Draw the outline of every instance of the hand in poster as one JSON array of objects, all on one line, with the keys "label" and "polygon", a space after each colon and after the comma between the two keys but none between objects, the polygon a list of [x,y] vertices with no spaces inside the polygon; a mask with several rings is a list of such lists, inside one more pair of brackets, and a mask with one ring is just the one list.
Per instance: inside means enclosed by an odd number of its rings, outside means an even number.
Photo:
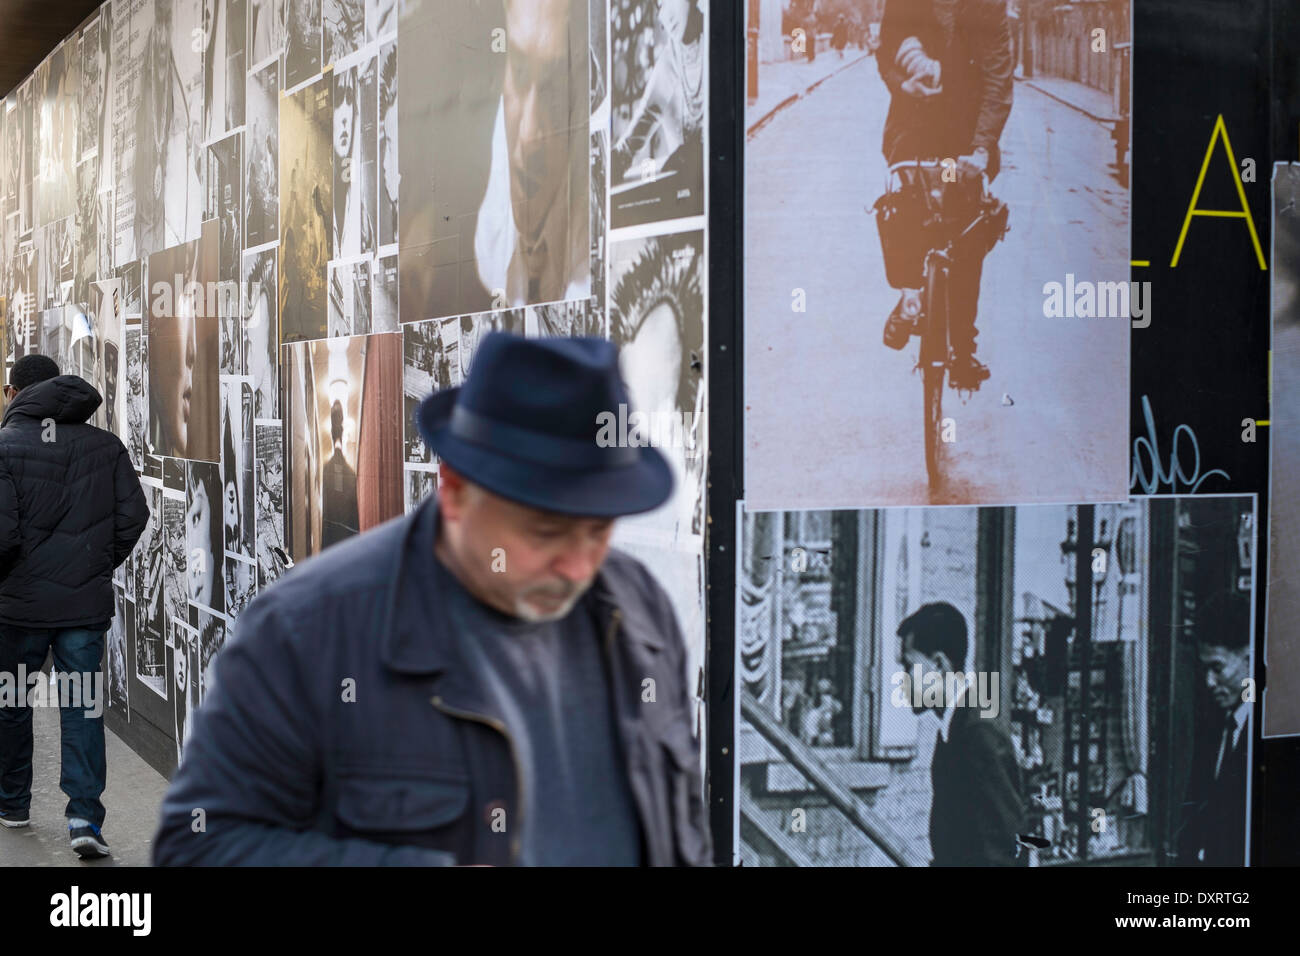
[{"label": "hand in poster", "polygon": [[907,74],[907,78],[901,83],[901,89],[909,95],[919,98],[925,98],[942,92],[941,77],[941,63],[927,55],[919,40],[915,37],[908,37],[899,46],[895,59],[899,67]]},{"label": "hand in poster", "polygon": [[958,157],[957,164],[959,174],[963,177],[978,177],[987,172],[989,157],[988,150],[984,147],[976,147],[970,154]]}]

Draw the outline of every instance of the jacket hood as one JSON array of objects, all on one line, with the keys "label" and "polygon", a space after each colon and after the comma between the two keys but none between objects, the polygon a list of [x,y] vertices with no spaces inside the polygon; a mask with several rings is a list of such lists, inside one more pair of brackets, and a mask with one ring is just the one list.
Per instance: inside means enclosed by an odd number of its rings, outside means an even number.
[{"label": "jacket hood", "polygon": [[59,424],[84,423],[102,403],[101,394],[89,383],[76,375],[61,375],[23,388],[9,405],[0,424],[7,424],[18,415],[43,420],[48,418]]}]

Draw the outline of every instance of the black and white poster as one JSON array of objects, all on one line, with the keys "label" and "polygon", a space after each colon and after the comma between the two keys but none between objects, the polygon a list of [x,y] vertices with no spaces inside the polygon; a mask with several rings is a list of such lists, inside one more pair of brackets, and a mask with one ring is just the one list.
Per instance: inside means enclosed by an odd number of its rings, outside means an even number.
[{"label": "black and white poster", "polygon": [[382,246],[390,246],[398,241],[398,203],[400,176],[398,160],[397,57],[397,44],[389,43],[382,48],[379,59],[379,99],[378,114],[379,136],[378,243]]},{"label": "black and white poster", "polygon": [[248,254],[243,259],[243,307],[242,330],[244,367],[253,391],[254,417],[258,419],[272,419],[278,416],[278,360],[279,342],[276,249],[268,249],[261,252]]},{"label": "black and white poster", "polygon": [[279,184],[280,188],[279,307],[281,341],[285,343],[327,336],[327,263],[332,257],[333,220],[332,216],[333,174],[331,139],[332,119],[332,85],[327,75],[281,99],[280,106]]},{"label": "black and white poster", "polygon": [[127,649],[128,635],[134,622],[134,604],[126,600],[124,588],[116,582],[113,587],[115,611],[106,639],[106,665],[104,669],[107,708],[129,721],[129,695]]},{"label": "black and white poster", "polygon": [[255,463],[256,488],[258,589],[262,589],[280,577],[287,568],[289,558],[284,535],[284,465],[282,427],[277,423],[255,423],[256,458]]},{"label": "black and white poster", "polygon": [[144,446],[148,415],[148,402],[145,386],[145,376],[147,368],[147,341],[142,335],[139,323],[127,327],[124,333],[124,342],[126,377],[126,394],[124,399],[126,416],[126,432],[124,439],[134,467],[140,472],[144,466]]},{"label": "black and white poster", "polygon": [[271,58],[276,58],[276,72],[278,76],[278,58],[283,54],[286,31],[286,19],[288,0],[248,0],[247,24],[250,72],[254,67],[260,68]]},{"label": "black and white poster", "polygon": [[185,529],[186,536],[188,597],[192,604],[211,610],[224,611],[224,528],[222,500],[221,464],[216,462],[188,462],[187,470]]},{"label": "black and white poster", "polygon": [[705,340],[703,231],[679,235],[627,240],[610,244],[609,338],[620,347],[620,365],[631,399],[626,428],[621,420],[617,427],[622,435],[635,435],[660,449],[673,469],[676,484],[670,504],[646,516],[634,516],[621,523],[625,526],[655,526],[673,540],[703,533],[703,453],[706,439],[704,345]]},{"label": "black and white poster", "polygon": [[220,441],[219,426],[220,312],[237,308],[238,290],[218,282],[218,222],[206,222],[203,238],[149,256],[151,285],[148,327],[149,444],[151,454],[214,462],[219,461]]},{"label": "black and white poster", "polygon": [[252,560],[253,556],[254,523],[253,498],[253,397],[249,383],[228,377],[221,382],[223,447],[221,460],[222,484],[221,503],[224,550]]},{"label": "black and white poster", "polygon": [[279,129],[278,109],[280,92],[278,64],[272,63],[247,77],[247,110],[245,167],[246,187],[244,191],[245,241],[247,248],[259,247],[279,238],[279,161],[278,157]]},{"label": "black and white poster", "polygon": [[358,65],[334,70],[332,89],[333,207],[332,254],[341,259],[372,253],[376,245],[377,146],[376,59],[371,57]]},{"label": "black and white poster", "polygon": [[234,133],[208,147],[207,154],[207,197],[204,220],[215,219],[219,221],[218,244],[218,275],[220,280],[237,282],[243,245],[241,233],[242,185],[242,141],[240,133]]},{"label": "black and white poster", "polygon": [[391,333],[337,338],[285,345],[285,450],[290,484],[286,509],[286,529],[293,561],[301,561],[338,542],[403,513],[402,462],[402,426],[397,416],[390,411],[401,387],[403,336]]},{"label": "black and white poster", "polygon": [[324,60],[327,67],[357,52],[366,39],[365,20],[366,9],[364,0],[321,0],[321,17],[323,25]]},{"label": "black and white poster", "polygon": [[458,349],[455,344],[456,339],[449,328],[450,346],[445,338],[442,330],[456,320],[434,320],[408,324],[402,326],[403,344],[403,381],[405,437],[405,458],[407,462],[428,464],[434,460],[433,452],[426,444],[415,423],[416,412],[421,401],[434,392],[451,386],[453,364],[459,367]]},{"label": "black and white poster", "polygon": [[[1136,498],[1122,504],[972,508],[745,512],[742,523],[736,673],[740,689],[738,855],[745,865],[934,866],[1109,865],[1246,866],[1252,759],[1255,499],[1244,495]],[[854,823],[822,796],[829,781],[872,778],[875,798]]]},{"label": "black and white poster", "polygon": [[589,127],[587,10],[585,0],[558,0],[536,5],[514,4],[448,5],[428,0],[417,0],[402,8],[402,39],[426,54],[398,58],[401,169],[423,172],[401,178],[399,207],[402,321],[409,321],[590,296],[591,286],[589,246]]},{"label": "black and white poster", "polygon": [[161,484],[152,479],[142,480],[150,511],[149,521],[133,553],[135,605],[136,609],[134,658],[136,679],[165,700],[169,694],[165,654],[164,586],[163,505]]},{"label": "black and white poster", "polygon": [[372,286],[374,297],[372,312],[372,327],[375,332],[399,331],[398,304],[398,257],[394,254],[376,259]]},{"label": "black and white poster", "polygon": [[286,28],[283,69],[284,83],[288,91],[321,72],[322,33],[321,0],[284,0],[284,13]]},{"label": "black and white poster", "polygon": [[187,557],[189,553],[187,527],[187,512],[184,469],[182,469],[180,488],[165,488],[163,498],[164,601],[167,619],[173,621],[188,621],[189,589],[187,571]]},{"label": "black and white poster", "polygon": [[406,486],[406,494],[405,509],[408,513],[418,508],[425,498],[435,494],[438,482],[436,470],[431,468],[415,467],[407,466],[405,470]]},{"label": "black and white poster", "polygon": [[705,12],[700,0],[610,0],[610,37],[612,60],[620,66],[612,72],[610,114],[612,133],[610,152],[610,214],[613,228],[701,215],[704,211],[704,137],[707,91]]}]

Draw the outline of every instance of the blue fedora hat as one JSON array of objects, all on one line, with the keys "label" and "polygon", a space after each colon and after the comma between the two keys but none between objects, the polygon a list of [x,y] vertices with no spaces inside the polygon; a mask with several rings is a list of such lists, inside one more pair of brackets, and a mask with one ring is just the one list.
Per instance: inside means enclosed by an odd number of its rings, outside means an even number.
[{"label": "blue fedora hat", "polygon": [[495,331],[482,339],[464,385],[435,392],[423,400],[416,413],[418,429],[430,447],[459,474],[503,498],[539,509],[578,516],[613,517],[649,511],[664,503],[672,494],[673,478],[666,458],[652,445],[612,445],[598,441],[602,412],[619,417],[620,405],[630,406],[628,392],[619,372],[617,346],[600,338],[561,338],[531,339]]}]

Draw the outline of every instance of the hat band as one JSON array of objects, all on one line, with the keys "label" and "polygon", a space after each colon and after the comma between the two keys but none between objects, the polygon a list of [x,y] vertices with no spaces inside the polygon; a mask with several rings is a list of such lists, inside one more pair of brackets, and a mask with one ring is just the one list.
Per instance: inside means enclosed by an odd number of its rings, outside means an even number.
[{"label": "hat band", "polygon": [[459,404],[453,408],[449,428],[452,433],[467,441],[492,448],[518,458],[559,467],[615,467],[635,464],[639,459],[639,447],[612,445],[604,448],[593,441],[585,441],[549,435],[505,424],[478,414]]}]

